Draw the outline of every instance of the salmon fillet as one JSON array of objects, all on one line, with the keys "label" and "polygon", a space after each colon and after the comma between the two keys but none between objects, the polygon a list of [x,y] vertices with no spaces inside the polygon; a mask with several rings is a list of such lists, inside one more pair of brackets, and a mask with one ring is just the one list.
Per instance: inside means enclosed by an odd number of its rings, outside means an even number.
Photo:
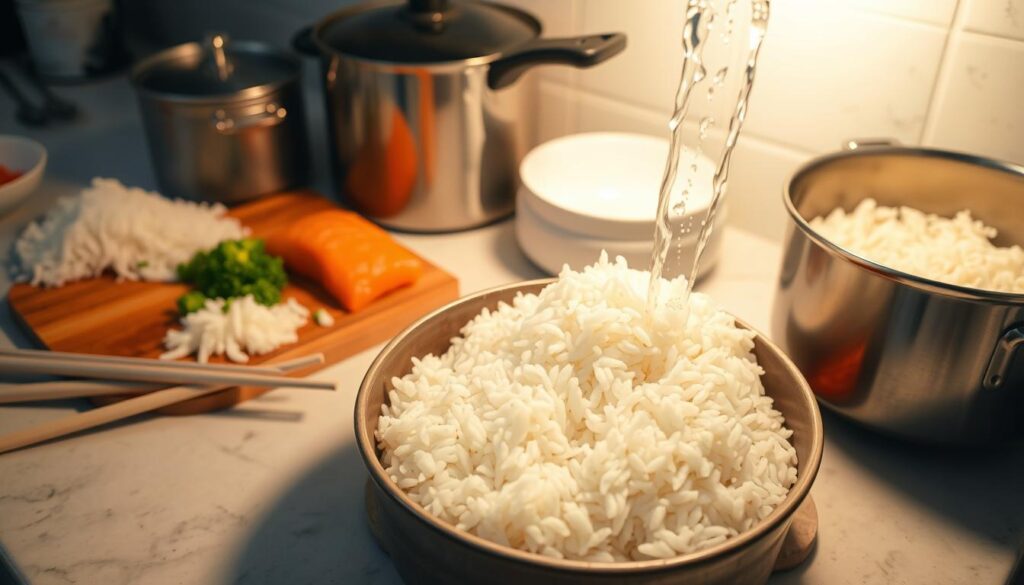
[{"label": "salmon fillet", "polygon": [[269,253],[282,257],[289,270],[317,281],[349,311],[358,311],[380,297],[398,288],[412,284],[421,276],[423,269],[422,263],[417,257],[394,241],[387,232],[357,214],[339,209],[329,209],[306,216],[267,238],[266,247]]}]

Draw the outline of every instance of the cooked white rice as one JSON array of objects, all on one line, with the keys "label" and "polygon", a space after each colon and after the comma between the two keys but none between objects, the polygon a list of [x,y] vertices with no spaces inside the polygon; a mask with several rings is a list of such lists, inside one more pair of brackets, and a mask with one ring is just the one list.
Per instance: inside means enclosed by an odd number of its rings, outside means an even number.
[{"label": "cooked white rice", "polygon": [[818,217],[810,221],[811,228],[840,247],[871,261],[900,271],[945,283],[980,289],[1024,294],[1024,251],[1019,246],[997,247],[990,240],[997,236],[997,230],[972,217],[969,210],[960,211],[953,219],[927,213],[905,206],[897,208],[880,206],[871,198],[863,200],[850,214],[838,207],[825,217]]},{"label": "cooked white rice", "polygon": [[225,312],[225,299],[208,299],[202,309],[181,317],[182,330],[168,330],[163,343],[168,351],[161,355],[160,359],[177,359],[196,353],[198,362],[205,362],[213,355],[224,355],[233,362],[246,363],[251,355],[262,355],[288,343],[295,343],[298,339],[297,330],[308,322],[309,310],[293,298],[270,307],[260,304],[250,295],[232,299]]},{"label": "cooked white rice", "polygon": [[198,251],[212,248],[222,240],[242,238],[248,233],[236,219],[225,217],[226,208],[219,204],[197,203],[163,198],[159,194],[125,186],[115,179],[93,178],[92,185],[76,195],[61,198],[40,221],[30,223],[15,243],[14,272],[17,280],[29,280],[34,285],[59,286],[72,281],[97,276],[109,268],[120,278],[130,280],[175,281],[177,265],[187,261]]},{"label": "cooked white rice", "polygon": [[792,434],[764,391],[752,349],[754,333],[736,326],[731,316],[714,308],[706,296],[694,292],[687,307],[671,309],[666,301],[684,294],[685,278],[664,283],[654,315],[645,315],[648,273],[628,269],[622,257],[610,264],[606,257],[579,273],[566,269],[538,295],[519,295],[512,304],[485,311],[466,325],[445,354],[413,360],[411,374],[394,379],[376,431],[387,473],[412,499],[442,520],[497,543],[553,557],[607,562],[671,557],[710,547],[752,527],[782,502],[796,478],[796,454],[788,439]]}]

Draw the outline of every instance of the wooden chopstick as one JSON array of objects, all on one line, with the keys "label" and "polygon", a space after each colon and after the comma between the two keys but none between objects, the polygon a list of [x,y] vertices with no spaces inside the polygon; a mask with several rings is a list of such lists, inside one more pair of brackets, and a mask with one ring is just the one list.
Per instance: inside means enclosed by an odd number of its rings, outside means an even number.
[{"label": "wooden chopstick", "polygon": [[[167,384],[109,380],[62,380],[34,383],[0,384],[0,404],[28,402],[126,394],[140,394],[166,388]],[[258,368],[262,372],[280,373],[293,369],[297,369],[317,362],[317,355],[286,363],[287,368],[269,366]],[[6,350],[0,350],[1,355]]]},{"label": "wooden chopstick", "polygon": [[326,381],[291,378],[277,374],[233,372],[188,367],[167,368],[160,365],[112,363],[102,363],[86,360],[63,359],[58,360],[26,355],[0,355],[0,373],[33,373],[110,380],[128,380],[144,382],[162,382],[170,384],[231,385],[245,385],[261,387],[289,386],[303,388],[332,390],[336,387],[334,383]]},{"label": "wooden chopstick", "polygon": [[[96,427],[191,399],[222,391],[230,386],[189,386],[172,387],[156,391],[109,405],[75,414],[30,428],[0,436],[0,454]],[[322,353],[274,364],[284,371],[298,369],[316,363],[324,363]]]},{"label": "wooden chopstick", "polygon": [[133,357],[100,355],[32,349],[24,349],[2,348],[0,352],[0,356],[25,357],[37,357],[41,359],[64,360],[72,360],[78,362],[86,362],[133,365],[142,364],[178,369],[200,369],[209,371],[242,372],[250,373],[257,372],[268,374],[280,373],[280,369],[258,365],[222,364],[190,362]]},{"label": "wooden chopstick", "polygon": [[143,393],[166,388],[166,384],[150,384],[126,381],[106,380],[63,380],[59,381],[28,383],[0,384],[0,404],[52,400],[98,396]]}]

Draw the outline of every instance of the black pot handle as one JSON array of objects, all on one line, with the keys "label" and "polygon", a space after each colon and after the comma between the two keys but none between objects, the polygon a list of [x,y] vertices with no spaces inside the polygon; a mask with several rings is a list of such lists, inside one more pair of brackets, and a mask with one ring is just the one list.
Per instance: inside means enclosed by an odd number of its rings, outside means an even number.
[{"label": "black pot handle", "polygon": [[303,27],[303,28],[296,32],[292,38],[291,43],[292,47],[297,51],[302,54],[309,56],[319,57],[321,53],[319,49],[313,40],[313,25]]},{"label": "black pot handle", "polygon": [[490,64],[488,75],[488,85],[493,89],[499,89],[509,86],[531,67],[544,64],[563,64],[581,68],[593,66],[608,59],[624,50],[626,46],[626,36],[621,33],[606,33],[588,36],[552,39],[538,39],[528,43]]}]

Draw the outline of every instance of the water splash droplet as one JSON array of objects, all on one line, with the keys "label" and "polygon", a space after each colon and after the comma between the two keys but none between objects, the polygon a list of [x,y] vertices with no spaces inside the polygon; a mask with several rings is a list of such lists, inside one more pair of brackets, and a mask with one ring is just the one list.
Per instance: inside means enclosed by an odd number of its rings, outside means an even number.
[{"label": "water splash droplet", "polygon": [[699,138],[702,140],[706,139],[710,128],[714,125],[715,121],[713,117],[709,116],[705,116],[700,120],[699,125]]},{"label": "water splash droplet", "polygon": [[712,78],[712,82],[714,86],[721,86],[726,78],[728,73],[728,65],[718,70]]},{"label": "water splash droplet", "polygon": [[[660,304],[685,307],[701,256],[707,244],[728,177],[730,156],[743,123],[759,51],[765,34],[769,9],[769,0],[751,0],[750,34],[735,35],[738,43],[747,40],[747,61],[740,77],[742,81],[736,103],[727,125],[723,127],[724,149],[714,157],[718,163],[711,182],[712,196],[706,220],[702,220],[685,293],[678,298],[669,299],[660,289],[665,261],[679,254],[680,244],[673,232],[684,226],[690,230],[698,218],[673,215],[673,192],[677,184],[677,175],[684,124],[694,87],[710,75],[704,60],[704,51],[711,30],[717,25],[720,29],[715,35],[725,33],[725,43],[729,43],[737,17],[736,0],[725,0],[725,9],[717,19],[711,0],[687,0],[686,19],[683,30],[684,63],[674,104],[675,108],[669,126],[672,131],[669,154],[661,185],[647,300],[648,315]],[[723,67],[716,71],[707,91],[709,101],[724,83],[728,71]],[[692,146],[701,153],[703,141],[715,120],[707,116],[699,121],[700,139]],[[698,164],[692,164],[689,185],[698,171]]]},{"label": "water splash droplet", "polygon": [[702,81],[706,78],[707,74],[706,67],[701,63],[695,70],[693,76],[693,82],[694,84],[698,83]]}]

